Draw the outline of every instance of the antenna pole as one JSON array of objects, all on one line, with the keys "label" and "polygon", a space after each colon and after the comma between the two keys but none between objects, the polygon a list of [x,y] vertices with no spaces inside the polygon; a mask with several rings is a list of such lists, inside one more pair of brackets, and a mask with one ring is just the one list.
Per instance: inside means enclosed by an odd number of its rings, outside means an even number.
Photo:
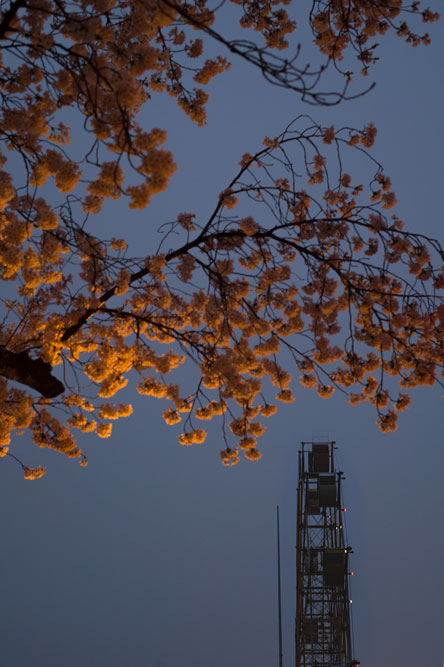
[{"label": "antenna pole", "polygon": [[278,586],[278,613],[279,635],[279,667],[283,667],[282,637],[282,620],[281,597],[281,588],[280,565],[280,539],[279,516],[279,506],[277,506],[277,554]]}]

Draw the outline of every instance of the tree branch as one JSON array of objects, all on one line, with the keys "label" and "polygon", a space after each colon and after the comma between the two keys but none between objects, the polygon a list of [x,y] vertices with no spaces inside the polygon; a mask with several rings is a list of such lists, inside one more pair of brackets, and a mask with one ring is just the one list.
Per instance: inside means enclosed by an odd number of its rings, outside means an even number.
[{"label": "tree branch", "polygon": [[25,7],[27,4],[27,0],[16,0],[12,2],[9,8],[6,12],[2,13],[2,19],[0,25],[0,40],[4,39],[7,32],[11,30],[11,24],[16,16],[19,9]]},{"label": "tree branch", "polygon": [[40,359],[33,359],[25,352],[18,353],[9,351],[4,348],[0,348],[0,375],[14,381],[18,382],[36,390],[46,398],[53,398],[64,392],[65,388],[63,383],[51,374],[52,368],[50,364]]}]

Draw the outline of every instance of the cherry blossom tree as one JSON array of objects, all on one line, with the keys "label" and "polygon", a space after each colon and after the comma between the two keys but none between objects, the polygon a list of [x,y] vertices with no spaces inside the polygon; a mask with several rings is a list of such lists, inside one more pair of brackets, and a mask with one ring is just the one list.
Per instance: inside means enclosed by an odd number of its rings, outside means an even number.
[{"label": "cherry blossom tree", "polygon": [[[398,216],[388,213],[397,202],[388,176],[370,152],[377,132],[372,124],[360,129],[323,127],[304,114],[252,154],[245,153],[205,221],[187,211],[161,227],[160,246],[148,257],[129,256],[125,239],[95,237],[91,224],[107,199],[127,198],[129,209],[145,209],[154,195],[166,189],[176,168],[172,152],[164,148],[167,130],[140,126],[138,112],[159,93],[168,92],[198,126],[206,122],[204,85],[231,65],[224,54],[204,60],[205,45],[212,39],[234,60],[241,57],[260,69],[270,82],[290,89],[311,105],[331,105],[357,94],[345,52],[355,53],[363,76],[377,59],[373,38],[392,29],[415,46],[430,39],[409,29],[405,17],[432,23],[439,15],[399,0],[315,0],[309,17],[314,39],[324,59],[316,70],[300,64],[301,53],[285,58],[297,26],[279,0],[256,0],[239,4],[239,21],[249,36],[253,28],[263,41],[231,40],[218,30],[218,13],[203,1],[176,3],[167,0],[115,1],[13,0],[0,20],[0,132],[4,149],[0,154],[0,271],[4,286],[0,330],[0,454],[13,456],[10,439],[30,429],[34,443],[88,463],[75,438],[76,430],[109,437],[114,419],[131,415],[132,406],[110,400],[130,382],[136,382],[139,393],[163,399],[165,422],[180,425],[180,444],[203,443],[206,433],[200,422],[220,417],[224,446],[220,454],[224,465],[261,458],[257,439],[266,432],[262,419],[274,415],[278,402],[292,402],[296,385],[315,389],[323,399],[340,390],[351,405],[369,401],[376,409],[381,430],[395,430],[398,411],[409,406],[409,388],[441,382],[444,354],[443,251],[437,241],[406,230]],[[80,160],[76,158],[69,123],[75,109],[91,142]],[[361,182],[346,168],[352,153],[361,159],[368,183]],[[339,75],[338,91],[322,91],[323,73],[330,66]],[[176,368],[193,362],[197,372],[177,381]],[[28,480],[44,475],[44,467],[29,468],[20,461]]]}]

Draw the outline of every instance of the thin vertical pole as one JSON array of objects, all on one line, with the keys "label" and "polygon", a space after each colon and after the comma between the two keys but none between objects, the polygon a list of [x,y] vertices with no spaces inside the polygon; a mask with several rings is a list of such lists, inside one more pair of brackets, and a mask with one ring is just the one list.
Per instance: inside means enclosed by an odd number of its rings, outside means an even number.
[{"label": "thin vertical pole", "polygon": [[277,506],[277,556],[278,564],[277,562],[278,574],[278,612],[279,634],[279,667],[283,667],[282,637],[282,619],[281,596],[281,588],[280,565],[280,538],[279,515],[279,506]]}]

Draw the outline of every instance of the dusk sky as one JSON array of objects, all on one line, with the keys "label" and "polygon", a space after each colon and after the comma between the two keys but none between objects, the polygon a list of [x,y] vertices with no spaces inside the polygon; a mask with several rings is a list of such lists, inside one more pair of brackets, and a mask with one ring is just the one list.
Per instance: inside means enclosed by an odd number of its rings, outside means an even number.
[{"label": "dusk sky", "polygon": [[[216,422],[204,444],[182,447],[177,443],[178,427],[167,426],[162,419],[163,401],[138,395],[131,383],[117,397],[134,405],[134,415],[115,424],[112,437],[104,441],[87,434],[80,439],[90,465],[81,469],[76,461],[33,446],[27,435],[16,441],[13,451],[29,465],[47,465],[47,475],[38,481],[26,481],[13,459],[2,459],[0,468],[3,514],[0,602],[2,633],[0,663],[6,667],[278,667],[276,544],[276,506],[280,505],[284,652],[284,667],[294,665],[295,545],[297,454],[300,441],[328,438],[337,441],[339,463],[346,477],[344,485],[348,540],[352,547],[354,652],[362,667],[441,667],[444,659],[443,401],[440,387],[415,389],[410,409],[401,415],[397,432],[383,435],[375,424],[376,414],[370,405],[350,407],[341,395],[325,400],[294,382],[296,402],[280,407],[277,415],[267,421],[267,432],[261,442],[262,460],[224,469],[218,454],[224,445]],[[270,86],[254,68],[233,58],[231,70],[217,77],[209,89],[208,126],[197,128],[168,97],[154,98],[141,113],[141,124],[168,129],[168,142],[179,168],[168,191],[156,196],[147,211],[129,212],[123,204],[109,206],[97,220],[97,236],[125,235],[132,247],[154,247],[158,227],[184,210],[205,216],[236,170],[241,154],[258,150],[265,135],[276,136],[297,114],[308,113],[321,124],[362,127],[372,120],[379,130],[373,153],[391,177],[399,204],[394,210],[410,229],[444,240],[443,194],[444,190],[444,20],[428,27],[433,44],[413,49],[394,37],[381,38],[380,63],[362,86],[375,79],[377,86],[368,95],[330,109],[306,107],[295,93]],[[310,40],[303,20],[293,39]]]}]

